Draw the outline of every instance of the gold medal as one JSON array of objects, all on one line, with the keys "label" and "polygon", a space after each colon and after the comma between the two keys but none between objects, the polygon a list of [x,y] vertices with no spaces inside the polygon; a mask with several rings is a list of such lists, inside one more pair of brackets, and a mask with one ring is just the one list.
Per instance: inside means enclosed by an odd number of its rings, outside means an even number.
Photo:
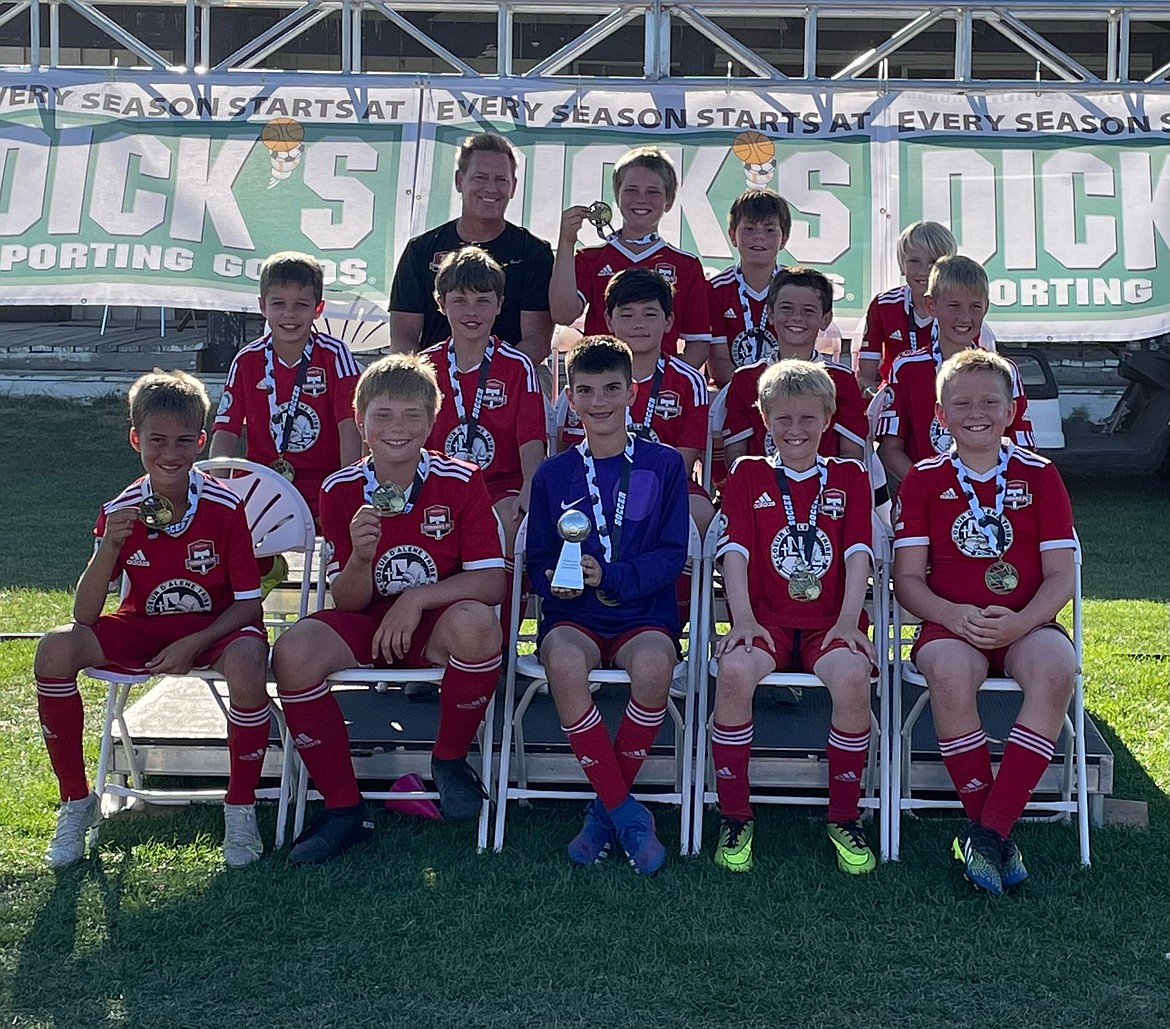
[{"label": "gold medal", "polygon": [[820,580],[812,570],[805,566],[794,571],[789,578],[788,585],[789,596],[795,600],[803,602],[810,602],[815,600],[820,596],[822,589]]},{"label": "gold medal", "polygon": [[152,530],[160,530],[170,525],[174,519],[174,507],[166,496],[151,494],[141,501],[139,508],[139,514],[142,521]]},{"label": "gold medal", "polygon": [[590,223],[600,230],[611,222],[613,213],[611,206],[607,203],[603,201],[595,201],[588,206],[586,217]]},{"label": "gold medal", "polygon": [[611,607],[615,607],[619,605],[619,600],[610,596],[599,589],[596,591],[597,599],[604,605]]},{"label": "gold medal", "polygon": [[381,517],[397,516],[405,510],[406,502],[406,494],[404,490],[393,482],[385,482],[378,485],[373,491],[369,501]]},{"label": "gold medal", "polygon": [[275,471],[284,478],[291,483],[295,478],[295,468],[289,461],[282,457],[279,457],[269,466]]},{"label": "gold medal", "polygon": [[993,592],[999,595],[1007,595],[1014,591],[1019,583],[1019,574],[1017,569],[1011,564],[1001,559],[991,564],[985,571],[984,577],[986,586]]}]

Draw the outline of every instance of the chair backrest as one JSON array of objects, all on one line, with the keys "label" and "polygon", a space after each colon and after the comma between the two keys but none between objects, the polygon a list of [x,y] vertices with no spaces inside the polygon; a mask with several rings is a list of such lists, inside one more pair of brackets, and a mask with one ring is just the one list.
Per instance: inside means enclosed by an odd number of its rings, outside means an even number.
[{"label": "chair backrest", "polygon": [[703,459],[702,478],[702,485],[710,496],[712,488],[712,465],[714,441],[717,435],[721,436],[726,415],[729,384],[721,388],[710,401],[708,413],[708,429]]},{"label": "chair backrest", "polygon": [[239,458],[215,458],[196,463],[198,469],[213,476],[244,501],[247,524],[252,535],[254,553],[259,557],[269,557],[286,552],[300,552],[310,557],[314,551],[316,533],[312,515],[305,500],[292,483],[270,468]]},{"label": "chair backrest", "polygon": [[345,343],[352,352],[369,354],[374,351],[387,349],[391,342],[388,321],[375,319],[366,320],[362,316],[366,311],[360,309],[340,315],[330,314],[316,320],[313,328]]},{"label": "chair backrest", "polygon": [[555,404],[552,408],[548,426],[548,452],[551,457],[560,451],[560,431],[567,421],[569,410],[568,396],[562,390],[557,396]]}]

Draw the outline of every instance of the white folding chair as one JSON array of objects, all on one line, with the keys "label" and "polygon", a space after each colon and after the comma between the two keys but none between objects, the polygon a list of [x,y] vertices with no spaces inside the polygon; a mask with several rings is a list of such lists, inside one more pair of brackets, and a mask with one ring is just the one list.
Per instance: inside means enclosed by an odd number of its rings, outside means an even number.
[{"label": "white folding chair", "polygon": [[[293,553],[303,555],[304,567],[297,611],[302,618],[307,613],[312,581],[312,563],[315,550],[314,520],[302,496],[287,480],[271,469],[239,458],[221,458],[197,463],[196,468],[218,477],[223,485],[242,498],[257,558]],[[124,715],[131,688],[152,677],[95,667],[86,669],[86,675],[108,684],[95,790],[105,811],[116,810],[124,800],[135,799],[157,804],[184,804],[194,802],[222,802],[226,792],[223,788],[189,789],[148,789],[144,784],[145,766]],[[258,789],[257,798],[278,800],[275,846],[283,846],[286,825],[287,803],[291,782],[291,749],[286,745],[283,750],[279,787]],[[204,679],[227,724],[226,694],[218,687],[225,682],[219,672],[209,669],[189,671],[188,677]],[[114,772],[114,742],[120,745],[128,775]],[[280,706],[271,705],[282,740],[286,735]],[[91,830],[90,849],[96,845],[98,829]],[[115,723],[119,729],[116,742],[112,731]]]},{"label": "white folding chair", "polygon": [[[525,743],[524,718],[535,697],[548,682],[537,653],[521,654],[519,648],[524,641],[519,634],[523,613],[519,611],[521,570],[526,547],[527,517],[519,528],[516,545],[517,573],[512,592],[513,627],[512,639],[505,644],[506,668],[503,723],[498,778],[494,841],[494,850],[502,851],[508,802],[537,799],[590,801],[595,795],[573,754],[543,755],[540,770],[532,769]],[[667,710],[674,728],[673,783],[665,790],[635,790],[632,795],[638,800],[677,804],[680,809],[680,854],[689,853],[695,707],[694,661],[686,657],[675,666],[675,678],[683,678],[687,685],[681,713],[674,698],[668,699]],[[590,683],[629,685],[629,675],[623,670],[594,669],[589,676]],[[699,576],[692,576],[688,620],[693,635],[699,611]],[[691,521],[687,556],[693,565],[699,560],[702,545],[696,528]],[[516,675],[526,676],[530,681],[517,703],[516,696]],[[691,635],[689,645],[694,654],[695,638]]]},{"label": "white folding chair", "polygon": [[[861,809],[878,811],[881,859],[889,857],[888,791],[886,777],[889,728],[888,673],[888,610],[890,555],[889,539],[875,514],[872,527],[874,558],[872,601],[867,603],[874,634],[874,645],[878,661],[878,715],[871,714],[871,737],[865,772],[864,793],[860,801]],[[703,544],[700,624],[703,637],[699,645],[702,663],[697,662],[697,703],[700,722],[697,743],[692,852],[697,855],[702,848],[704,806],[718,801],[709,740],[713,721],[710,687],[718,675],[718,660],[712,656],[715,636],[714,582],[718,541],[727,521],[722,512],[712,522]],[[786,792],[779,785],[764,792],[755,789],[749,796],[751,804],[800,806],[827,805],[828,795],[813,795],[807,786],[798,793]],[[805,688],[825,688],[815,674],[777,671],[765,676],[760,685]],[[827,789],[827,782],[812,784],[811,789]],[[769,760],[761,756],[752,759],[754,764]]]},{"label": "white folding chair", "polygon": [[[912,771],[912,739],[915,725],[929,701],[926,679],[911,661],[903,656],[903,649],[913,638],[903,641],[902,632],[912,620],[896,600],[893,606],[893,678],[891,725],[898,728],[900,744],[891,764],[891,857],[896,860],[900,854],[902,812],[927,808],[962,809],[962,804],[948,784],[947,796],[915,796]],[[1032,800],[1025,807],[1025,812],[1049,812],[1048,819],[1067,820],[1074,812],[1077,817],[1080,861],[1085,867],[1090,864],[1089,809],[1083,685],[1082,588],[1081,584],[1082,552],[1078,537],[1075,552],[1075,582],[1072,617],[1077,670],[1073,698],[1064,717],[1059,799]],[[980,692],[1022,692],[1019,683],[1009,676],[984,679]],[[922,692],[904,717],[904,689],[907,685],[920,688]]]},{"label": "white folding chair", "polygon": [[714,441],[717,437],[722,438],[723,427],[726,415],[727,399],[729,388],[729,384],[721,388],[710,401],[708,415],[708,430],[703,460],[702,485],[708,494],[712,496],[713,482],[712,466],[713,460]]}]

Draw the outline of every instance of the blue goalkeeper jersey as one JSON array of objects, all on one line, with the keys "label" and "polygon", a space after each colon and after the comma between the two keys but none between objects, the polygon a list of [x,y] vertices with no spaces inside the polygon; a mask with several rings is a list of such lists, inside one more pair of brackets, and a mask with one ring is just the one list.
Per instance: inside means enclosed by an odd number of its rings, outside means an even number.
[{"label": "blue goalkeeper jersey", "polygon": [[[609,639],[636,628],[660,628],[677,638],[680,628],[675,588],[686,561],[689,530],[688,477],[680,454],[670,447],[638,437],[634,444],[633,461],[618,551],[612,564],[605,561],[580,450],[576,446],[543,462],[533,478],[528,519],[526,558],[532,589],[543,599],[539,638],[558,622],[571,622]],[[546,571],[554,571],[563,543],[555,528],[558,518],[571,507],[587,515],[593,528],[581,551],[596,558],[603,568],[600,590],[617,604],[611,607],[598,599],[597,590],[587,587],[581,597],[570,601],[554,598]],[[625,459],[623,454],[594,460],[605,522],[612,528]]]}]

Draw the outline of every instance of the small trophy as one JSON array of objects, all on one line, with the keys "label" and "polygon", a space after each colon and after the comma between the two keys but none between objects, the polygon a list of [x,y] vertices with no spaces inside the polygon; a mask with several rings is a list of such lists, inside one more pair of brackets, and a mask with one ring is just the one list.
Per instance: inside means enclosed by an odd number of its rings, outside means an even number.
[{"label": "small trophy", "polygon": [[613,231],[611,221],[613,212],[611,206],[603,201],[594,201],[587,209],[586,218],[597,230],[599,237],[603,240],[607,238],[606,230]]},{"label": "small trophy", "polygon": [[551,584],[556,589],[581,591],[584,587],[583,574],[581,566],[581,544],[589,535],[592,529],[592,525],[587,515],[574,509],[569,509],[564,512],[558,520],[556,526],[558,533],[564,541],[555,569]]}]

